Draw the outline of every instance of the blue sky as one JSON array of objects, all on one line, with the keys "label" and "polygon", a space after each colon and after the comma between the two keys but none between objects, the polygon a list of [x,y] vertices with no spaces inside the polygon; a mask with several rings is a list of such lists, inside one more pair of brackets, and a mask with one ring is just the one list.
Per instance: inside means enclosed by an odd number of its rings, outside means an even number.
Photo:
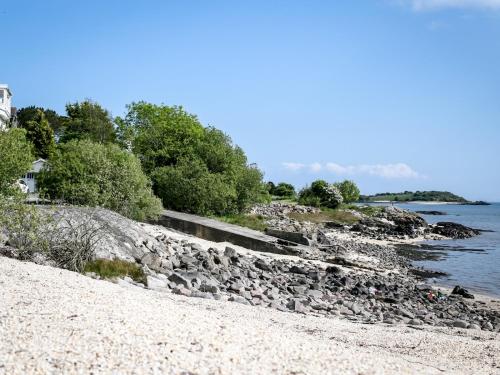
[{"label": "blue sky", "polygon": [[0,20],[5,34],[0,72],[0,82],[11,85],[16,106],[38,105],[54,109],[63,114],[66,102],[92,98],[117,115],[123,115],[126,104],[137,100],[182,105],[204,123],[224,130],[246,151],[250,162],[256,162],[272,181],[290,181],[299,188],[317,178],[333,181],[349,178],[357,181],[364,193],[423,189],[449,190],[473,199],[500,200],[500,0],[478,0],[242,1],[164,1],[91,0],[72,2],[57,0],[37,1],[18,0],[0,3]]}]

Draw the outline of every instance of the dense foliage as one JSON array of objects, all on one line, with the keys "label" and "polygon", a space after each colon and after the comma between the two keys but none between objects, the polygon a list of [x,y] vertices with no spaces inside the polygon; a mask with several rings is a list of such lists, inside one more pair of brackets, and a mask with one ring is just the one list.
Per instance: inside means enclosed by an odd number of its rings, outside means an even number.
[{"label": "dense foliage", "polygon": [[64,127],[66,118],[57,114],[54,110],[42,108],[40,107],[30,106],[23,108],[19,109],[16,114],[17,120],[19,127],[25,128],[27,123],[30,121],[39,121],[40,113],[41,111],[48,122],[57,138],[60,135]]},{"label": "dense foliage", "polygon": [[54,132],[50,125],[50,124],[42,110],[38,110],[34,118],[25,122],[23,127],[26,131],[26,138],[34,145],[33,151],[36,157],[39,158],[47,159],[55,149],[56,145],[54,136]]},{"label": "dense foliage", "polygon": [[272,182],[268,182],[267,185],[268,190],[271,195],[274,196],[282,198],[294,198],[296,195],[295,187],[289,183],[281,182],[276,185]]},{"label": "dense foliage", "polygon": [[356,184],[353,181],[349,180],[344,180],[344,181],[337,183],[334,184],[339,190],[341,193],[343,198],[343,202],[346,203],[350,203],[358,201],[360,196],[360,191]]},{"label": "dense foliage", "polygon": [[242,149],[234,145],[226,134],[212,127],[204,127],[195,116],[184,111],[182,107],[159,105],[140,102],[129,105],[126,117],[117,119],[119,125],[118,140],[122,145],[129,146],[140,159],[147,174],[152,178],[155,193],[161,198],[165,207],[177,210],[202,214],[224,214],[240,212],[253,203],[260,201],[263,197],[262,173],[254,166],[248,165],[246,157]]},{"label": "dense foliage", "polygon": [[299,194],[299,200],[298,200],[300,204],[318,207],[321,206],[331,208],[337,208],[343,202],[343,198],[341,192],[334,184],[330,184],[323,180],[317,180],[312,183],[310,187],[307,187],[301,190]]},{"label": "dense foliage", "polygon": [[373,195],[368,196],[362,195],[359,200],[363,202],[382,201],[399,201],[403,202],[412,201],[432,201],[453,202],[457,202],[464,203],[468,201],[465,198],[446,191],[418,191],[414,192],[408,191],[398,193],[381,193]]},{"label": "dense foliage", "polygon": [[86,101],[67,104],[66,107],[67,116],[65,120],[64,128],[60,140],[62,142],[67,142],[74,139],[87,139],[97,143],[111,143],[116,141],[116,135],[114,122],[109,112],[98,104],[90,100],[84,100]]},{"label": "dense foliage", "polygon": [[0,132],[0,195],[11,195],[15,190],[15,182],[23,175],[30,170],[33,157],[31,152],[32,148],[30,144],[26,139],[26,131],[22,129],[12,129],[7,132]]},{"label": "dense foliage", "polygon": [[127,217],[139,220],[157,217],[161,209],[161,205],[159,201],[152,193],[149,179],[142,172],[139,160],[133,155],[126,151],[121,150],[117,145],[105,145],[94,143],[88,140],[75,141],[75,140],[59,146],[57,150],[49,160],[48,165],[38,176],[39,188],[52,199],[61,199],[77,205],[99,206],[111,209]]}]

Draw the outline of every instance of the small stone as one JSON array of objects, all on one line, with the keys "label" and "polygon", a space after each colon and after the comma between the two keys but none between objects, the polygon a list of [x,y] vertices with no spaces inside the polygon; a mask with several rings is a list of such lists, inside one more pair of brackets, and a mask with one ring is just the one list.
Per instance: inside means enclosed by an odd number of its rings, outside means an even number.
[{"label": "small stone", "polygon": [[177,273],[174,273],[168,277],[168,279],[176,284],[181,285],[183,285],[185,288],[190,289],[191,287],[191,282]]},{"label": "small stone", "polygon": [[262,270],[267,271],[272,271],[272,269],[268,262],[267,262],[263,259],[259,259],[254,262],[255,267],[256,267]]},{"label": "small stone", "polygon": [[224,253],[225,256],[232,259],[237,257],[237,253],[235,249],[230,247],[226,247]]},{"label": "small stone", "polygon": [[232,295],[228,300],[228,301],[235,302],[247,305],[250,305],[250,303],[244,298],[240,296],[238,296]]},{"label": "small stone", "polygon": [[410,320],[409,320],[408,324],[411,325],[415,326],[419,326],[424,324],[422,320],[418,319],[412,319]]},{"label": "small stone", "polygon": [[191,296],[191,292],[190,290],[185,288],[181,286],[175,288],[171,291],[175,294],[186,296],[188,297]]},{"label": "small stone", "polygon": [[490,331],[493,330],[493,324],[492,326],[491,322],[487,322],[483,325],[483,329],[486,330]]},{"label": "small stone", "polygon": [[466,328],[468,327],[468,323],[462,320],[456,320],[453,322],[453,326],[459,328]]},{"label": "small stone", "polygon": [[473,323],[471,324],[467,327],[468,329],[481,330],[481,327],[478,325]]}]

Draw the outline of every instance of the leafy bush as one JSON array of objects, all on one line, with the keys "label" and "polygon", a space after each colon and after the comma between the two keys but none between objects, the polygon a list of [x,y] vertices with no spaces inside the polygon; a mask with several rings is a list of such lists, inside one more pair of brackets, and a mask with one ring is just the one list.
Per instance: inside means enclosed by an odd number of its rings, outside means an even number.
[{"label": "leafy bush", "polygon": [[282,197],[291,198],[295,197],[296,193],[294,186],[288,183],[282,182],[276,186],[272,186],[270,190],[270,194],[278,197]]},{"label": "leafy bush", "polygon": [[14,186],[16,180],[17,180],[28,171],[30,170],[33,159],[31,146],[28,141],[27,143],[25,130],[19,129],[12,129],[6,132],[0,131],[0,195],[10,195],[16,192]]},{"label": "leafy bush", "polygon": [[332,184],[328,184],[324,189],[321,198],[321,205],[330,208],[336,208],[342,204],[343,200],[342,194],[338,188]]},{"label": "leafy bush", "polygon": [[356,184],[353,181],[349,180],[345,180],[343,181],[334,185],[340,190],[340,191],[342,195],[344,204],[345,203],[350,203],[358,201],[360,197],[360,191]]},{"label": "leafy bush", "polygon": [[213,214],[222,215],[230,213],[241,212],[251,204],[267,199],[268,195],[263,186],[261,172],[254,166],[247,164],[247,159],[241,148],[235,146],[227,135],[212,127],[203,127],[196,117],[175,106],[155,105],[141,102],[130,104],[127,116],[123,119],[118,118],[119,129],[118,138],[124,144],[130,144],[134,153],[139,157],[146,172],[152,179],[155,193],[161,198],[165,207],[177,210],[201,214]]},{"label": "leafy bush", "polygon": [[99,259],[89,262],[85,265],[84,272],[92,272],[105,279],[110,279],[127,276],[131,278],[135,281],[147,285],[147,278],[142,268],[135,263],[117,259],[114,260]]},{"label": "leafy bush", "polygon": [[337,187],[332,184],[328,184],[325,180],[317,180],[312,183],[310,187],[305,188],[300,191],[299,196],[299,204],[317,207],[322,206],[330,208],[335,208],[342,204],[343,200],[342,195]]},{"label": "leafy bush", "polygon": [[40,173],[37,180],[40,190],[52,199],[58,199],[74,204],[93,207],[98,206],[108,208],[130,218],[137,220],[143,220],[157,217],[161,210],[161,203],[152,193],[150,181],[143,173],[139,161],[134,155],[122,150],[116,145],[107,145],[97,144],[87,140],[76,140],[61,145],[50,159],[47,166]]}]

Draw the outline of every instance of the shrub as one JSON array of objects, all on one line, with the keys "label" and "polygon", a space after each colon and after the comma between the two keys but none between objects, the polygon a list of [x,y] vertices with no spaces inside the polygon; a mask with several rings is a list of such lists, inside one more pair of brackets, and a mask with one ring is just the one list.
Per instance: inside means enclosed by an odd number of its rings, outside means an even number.
[{"label": "shrub", "polygon": [[50,245],[49,238],[46,234],[49,221],[47,217],[41,213],[39,209],[33,205],[26,205],[21,197],[11,197],[7,199],[0,197],[0,228],[6,231],[8,238],[8,244],[17,249],[17,257],[22,260],[32,260],[36,253],[47,253]]},{"label": "shrub", "polygon": [[352,181],[348,180],[344,180],[344,181],[335,184],[335,185],[340,191],[342,195],[344,203],[350,203],[358,201],[360,197],[360,191],[356,184]]},{"label": "shrub", "polygon": [[337,208],[343,201],[342,195],[337,187],[322,180],[317,180],[312,183],[310,187],[307,187],[301,190],[299,194],[299,204],[317,207],[322,206],[330,208]]},{"label": "shrub", "polygon": [[102,259],[99,259],[89,262],[85,265],[84,272],[92,272],[105,279],[109,279],[128,276],[137,282],[147,285],[147,278],[143,270],[135,263],[117,259],[113,260]]},{"label": "shrub", "polygon": [[280,197],[287,197],[291,198],[295,197],[296,194],[294,186],[288,183],[281,182],[272,190],[271,194]]},{"label": "shrub", "polygon": [[121,149],[116,145],[107,145],[97,144],[87,140],[77,140],[61,145],[38,176],[39,189],[52,199],[59,199],[74,204],[94,207],[99,206],[108,208],[130,218],[137,220],[144,220],[158,217],[161,210],[161,203],[152,193],[150,181],[143,173],[138,159],[132,154]]},{"label": "shrub", "polygon": [[12,129],[6,132],[0,131],[0,196],[3,195],[7,196],[15,193],[14,183],[17,180],[28,171],[30,170],[33,159],[32,152],[32,147],[26,139],[26,134],[25,130],[19,129]]},{"label": "shrub", "polygon": [[38,254],[55,263],[56,266],[78,272],[82,271],[87,263],[94,257],[96,247],[103,234],[103,226],[93,219],[93,212],[83,209],[78,211],[78,215],[71,217],[54,215],[33,205],[26,204],[20,199],[0,199],[0,227],[4,229],[8,237],[8,244],[17,249],[16,254],[20,260],[33,260]]}]

